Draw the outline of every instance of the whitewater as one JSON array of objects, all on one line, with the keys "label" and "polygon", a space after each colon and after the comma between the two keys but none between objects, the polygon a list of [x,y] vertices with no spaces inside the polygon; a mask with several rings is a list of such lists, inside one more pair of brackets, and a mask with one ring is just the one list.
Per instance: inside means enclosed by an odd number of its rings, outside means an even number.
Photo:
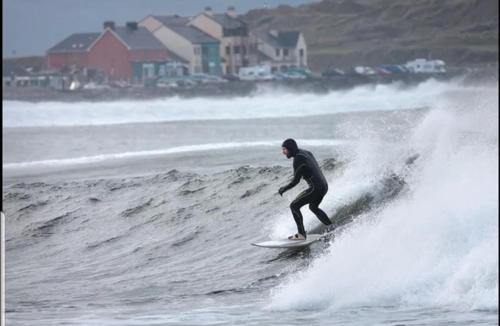
[{"label": "whitewater", "polygon": [[[3,102],[3,207],[6,217],[6,320],[9,325],[321,325],[498,325],[498,81],[472,85],[458,79],[446,82],[431,80],[412,86],[397,84],[359,87],[325,94],[293,93],[284,88],[263,87],[250,96],[231,98],[170,98],[140,101],[92,102]],[[281,141],[290,137],[315,154],[331,187],[321,206],[338,226],[332,238],[300,250],[272,250],[253,247],[249,243],[285,237],[296,231],[288,205],[307,186],[303,182],[280,198],[276,191],[292,177],[291,162],[281,155]],[[307,231],[320,233],[324,228],[306,207],[302,208]]]}]

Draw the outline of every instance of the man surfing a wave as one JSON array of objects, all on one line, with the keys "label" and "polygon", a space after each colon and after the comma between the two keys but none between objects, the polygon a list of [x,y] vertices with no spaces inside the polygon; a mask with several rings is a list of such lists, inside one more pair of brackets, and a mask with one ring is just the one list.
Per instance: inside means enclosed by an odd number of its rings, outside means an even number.
[{"label": "man surfing a wave", "polygon": [[300,208],[308,203],[310,209],[322,223],[328,226],[330,232],[333,227],[332,223],[324,211],[319,208],[319,205],[326,194],[328,190],[328,184],[315,158],[311,152],[303,149],[299,149],[297,143],[292,139],[286,139],[282,145],[282,153],[288,158],[293,158],[294,177],[288,185],[280,188],[278,192],[282,196],[284,192],[296,186],[299,182],[301,178],[304,178],[308,184],[309,188],[299,194],[295,200],[290,205],[293,217],[297,225],[298,233],[287,237],[291,240],[305,240],[307,236],[304,228],[303,219]]}]

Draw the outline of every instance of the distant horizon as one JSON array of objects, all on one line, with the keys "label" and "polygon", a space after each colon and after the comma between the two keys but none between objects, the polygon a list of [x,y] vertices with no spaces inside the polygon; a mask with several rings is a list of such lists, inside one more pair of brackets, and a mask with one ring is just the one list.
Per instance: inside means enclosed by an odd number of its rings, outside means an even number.
[{"label": "distant horizon", "polygon": [[149,14],[164,15],[177,14],[183,16],[191,16],[201,12],[208,6],[217,12],[225,12],[229,6],[234,6],[238,14],[243,14],[253,9],[264,8],[272,8],[282,5],[296,6],[310,3],[319,2],[319,0],[256,0],[251,2],[245,2],[234,0],[210,0],[204,1],[194,0],[190,1],[176,0],[170,0],[166,2],[159,0],[108,0],[100,2],[89,0],[57,0],[25,0],[21,1],[11,0],[4,0],[3,5],[3,59],[10,59],[45,56],[47,50],[73,33],[101,32],[103,22],[109,20],[115,21],[117,25],[124,25],[129,21],[140,21]]}]

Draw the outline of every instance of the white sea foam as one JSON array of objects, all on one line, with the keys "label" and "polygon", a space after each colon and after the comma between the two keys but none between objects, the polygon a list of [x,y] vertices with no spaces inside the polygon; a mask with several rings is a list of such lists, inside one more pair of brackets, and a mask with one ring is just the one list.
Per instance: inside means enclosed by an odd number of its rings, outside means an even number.
[{"label": "white sea foam", "polygon": [[[415,131],[412,139],[405,145],[421,154],[415,169],[407,179],[409,190],[403,196],[375,212],[359,218],[349,231],[336,238],[329,250],[306,270],[291,277],[272,292],[270,308],[280,310],[327,307],[334,310],[344,307],[383,305],[453,306],[457,309],[498,309],[498,90],[496,85],[492,88],[465,90],[435,99],[436,103]],[[340,193],[334,197],[339,202],[348,201],[351,194],[378,177],[380,173],[379,159],[385,156],[389,158],[399,156],[390,146],[377,154],[366,146],[360,148],[353,163],[336,182],[334,191]],[[382,163],[391,168],[390,159]],[[356,187],[349,187],[347,180]]]},{"label": "white sea foam", "polygon": [[277,117],[292,117],[347,112],[412,109],[432,106],[444,93],[460,89],[459,83],[446,83],[430,80],[415,87],[403,88],[397,84],[372,86],[360,86],[350,90],[335,91],[322,95],[307,93],[294,93],[284,90],[264,88],[251,96],[235,98],[230,100],[223,98],[201,98],[183,99],[178,97],[143,101],[85,102],[66,103],[62,102],[43,102],[33,103],[18,101],[3,101],[3,127],[52,126],[95,125],[149,122],[193,120],[236,119],[243,119]]},{"label": "white sea foam", "polygon": [[[158,150],[128,152],[104,154],[99,155],[78,157],[74,158],[58,159],[11,163],[3,164],[3,169],[18,169],[53,166],[61,166],[87,164],[120,159],[134,158],[166,155],[182,153],[215,150],[226,150],[235,148],[254,147],[279,147],[282,141],[276,140],[271,140],[267,141],[245,142],[236,142],[214,143],[181,146]],[[310,139],[312,140],[303,140],[302,143],[307,146],[326,146],[330,147],[339,145],[345,143],[344,141],[334,140]]]}]

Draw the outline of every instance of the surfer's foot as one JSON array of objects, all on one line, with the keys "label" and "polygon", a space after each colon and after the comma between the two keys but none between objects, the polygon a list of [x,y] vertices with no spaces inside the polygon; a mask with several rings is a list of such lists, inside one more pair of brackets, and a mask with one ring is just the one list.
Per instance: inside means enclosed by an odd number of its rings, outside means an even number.
[{"label": "surfer's foot", "polygon": [[307,238],[303,235],[298,233],[293,235],[292,235],[287,238],[290,240],[304,240]]},{"label": "surfer's foot", "polygon": [[326,227],[326,232],[328,233],[334,231],[336,228],[337,227],[333,224],[331,224]]}]

